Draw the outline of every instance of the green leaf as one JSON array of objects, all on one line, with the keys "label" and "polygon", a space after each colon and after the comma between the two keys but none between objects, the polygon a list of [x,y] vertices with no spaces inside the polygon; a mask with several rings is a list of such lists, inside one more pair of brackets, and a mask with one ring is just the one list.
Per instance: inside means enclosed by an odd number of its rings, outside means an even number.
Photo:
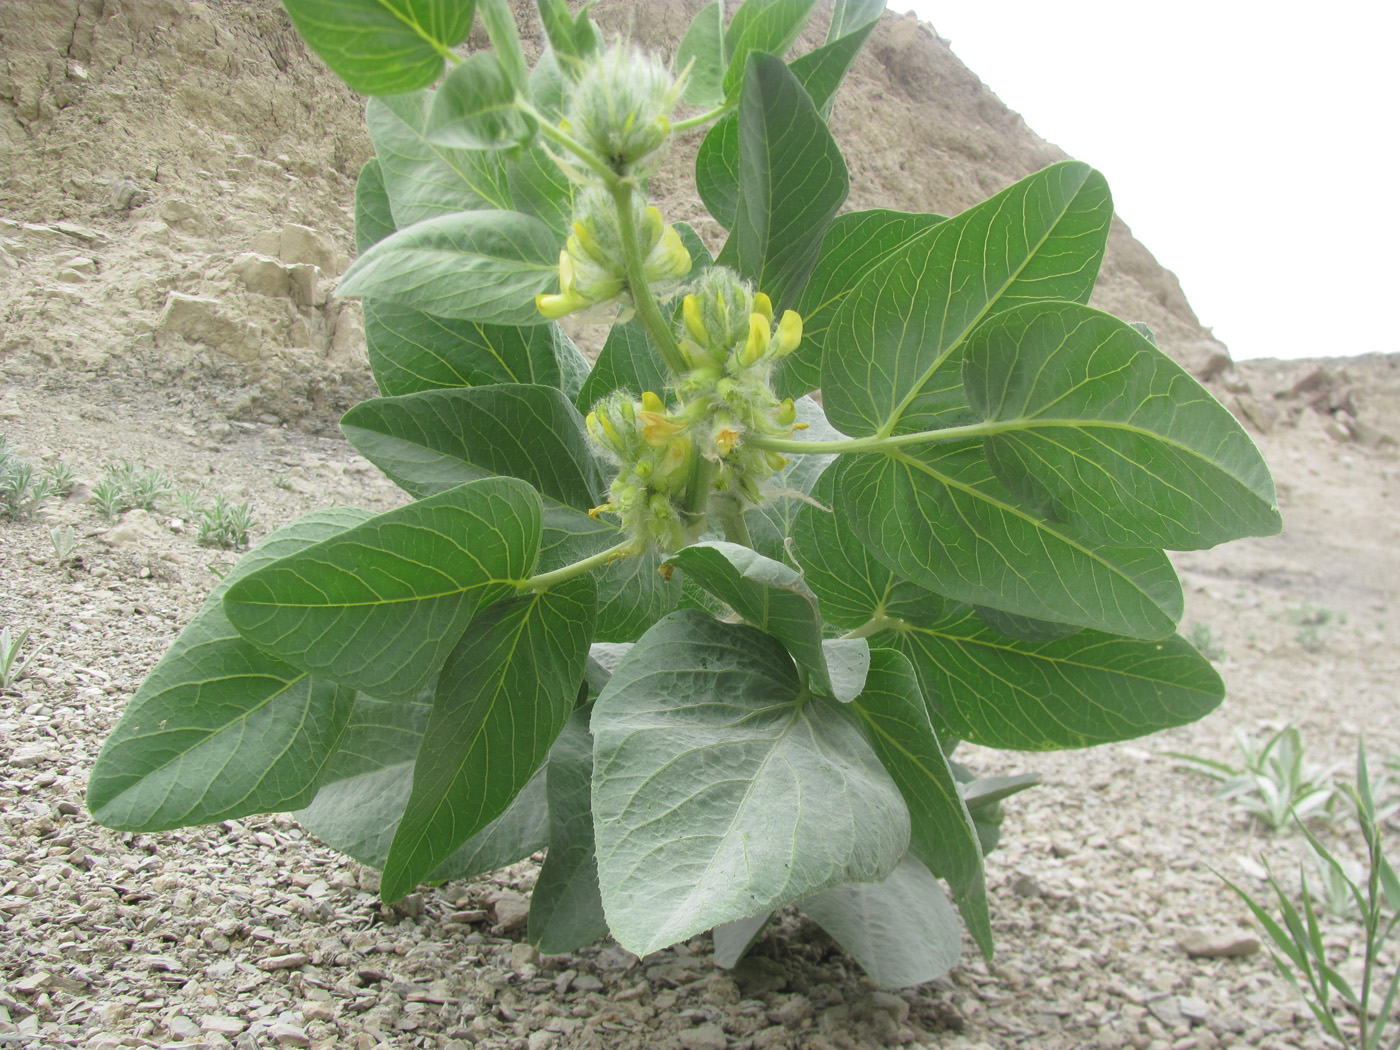
[{"label": "green leaf", "polygon": [[675,62],[677,70],[690,69],[682,97],[688,105],[709,109],[721,104],[725,97],[723,83],[726,61],[724,46],[723,4],[718,0],[713,0],[696,14],[680,43]]},{"label": "green leaf", "polygon": [[511,84],[523,87],[528,78],[528,67],[519,35],[515,11],[509,0],[477,0],[479,13],[493,51],[498,57],[507,78]]},{"label": "green leaf", "polygon": [[739,198],[733,232],[718,260],[733,266],[769,296],[776,311],[791,307],[815,264],[826,229],[847,196],[850,185],[845,163],[832,135],[799,81],[779,58],[754,53],[739,105]]},{"label": "green leaf", "polygon": [[912,855],[906,855],[891,875],[881,882],[843,885],[800,902],[800,908],[838,942],[880,987],[893,989],[921,984],[943,975],[957,963],[961,950],[961,932],[957,917],[936,878]]},{"label": "green leaf", "polygon": [[350,267],[337,288],[337,295],[381,299],[439,316],[487,324],[524,325],[545,323],[534,304],[535,296],[557,286],[559,245],[555,233],[540,220],[514,211],[478,210],[418,222],[375,244]]},{"label": "green leaf", "polygon": [[434,316],[421,310],[371,298],[364,301],[367,354],[379,389],[388,397],[432,389],[486,386],[501,383],[536,383],[550,386],[563,385],[560,363],[566,359],[563,340],[567,339],[557,325],[500,326]]},{"label": "green leaf", "polygon": [[830,43],[855,34],[878,21],[885,11],[887,4],[886,0],[837,0],[828,31],[827,42]]},{"label": "green leaf", "polygon": [[1182,590],[1170,562],[1160,550],[1108,548],[1082,538],[1074,531],[1023,509],[992,475],[976,441],[849,457],[838,478],[838,508],[862,542],[901,577],[947,597],[1038,619],[1054,620],[1142,638],[1162,638],[1172,634],[1183,608]]},{"label": "green leaf", "polygon": [[1273,482],[1266,463],[1240,423],[1188,373],[1124,322],[1077,303],[1034,303],[1010,310],[979,326],[964,348],[964,382],[970,406],[998,430],[985,441],[985,455],[1000,480],[1023,501],[1051,519],[1069,522],[1084,535],[1112,545],[1201,549],[1245,535],[1272,535],[1282,529]]},{"label": "green leaf", "polygon": [[710,215],[726,230],[733,229],[737,216],[740,193],[739,186],[739,126],[737,115],[731,113],[711,126],[697,151],[695,176],[696,190]]},{"label": "green leaf", "polygon": [[591,370],[590,363],[567,333],[556,322],[543,326],[534,326],[534,331],[542,327],[548,333],[553,359],[557,365],[559,373],[559,382],[544,385],[556,385],[571,402],[576,399]]},{"label": "green leaf", "polygon": [[843,515],[832,510],[836,503],[838,468],[825,470],[810,493],[816,504],[806,503],[798,510],[791,531],[792,551],[803,572],[803,579],[820,600],[823,620],[836,627],[852,631],[874,619],[893,617],[923,624],[935,622],[942,616],[943,604],[940,596],[904,581],[867,551]]},{"label": "green leaf", "polygon": [[[840,12],[831,25],[827,43],[811,52],[794,60],[790,67],[811,97],[823,120],[828,120],[834,106],[836,92],[878,21],[878,12],[862,24],[853,24],[849,21],[838,22]],[[875,0],[879,7],[883,10],[883,0]],[[843,5],[849,8],[858,5]]]},{"label": "green leaf", "polygon": [[421,91],[369,101],[366,110],[367,127],[378,159],[396,228],[402,229],[423,220],[481,208],[508,210],[512,207],[502,155],[496,151],[453,150],[430,142],[424,132],[434,97],[432,92]]},{"label": "green leaf", "polygon": [[158,830],[292,808],[303,804],[313,796],[350,714],[354,693],[267,655],[239,636],[223,612],[222,597],[233,583],[262,566],[361,523],[369,514],[343,508],[313,513],[273,533],[231,570],[145,679],[101,750],[88,783],[87,804],[95,819],[109,828]]},{"label": "green leaf", "polygon": [[570,953],[609,934],[602,907],[595,859],[590,793],[593,764],[592,738],[588,729],[589,712],[580,710],[570,716],[551,753],[547,767],[547,782],[550,820],[549,849],[531,897],[528,933],[529,940],[546,954]]},{"label": "green leaf", "polygon": [[[745,519],[754,549],[776,561],[791,560],[787,542],[801,508],[809,504],[807,496],[825,469],[836,457],[830,454],[805,454],[792,456],[786,465],[771,478],[766,487],[770,498],[745,512]],[[807,428],[798,432],[799,439],[812,441],[835,440],[844,437],[828,424],[819,404],[811,398],[803,396],[795,400],[796,420]]]},{"label": "green leaf", "polygon": [[846,882],[881,879],[891,872],[908,846],[908,813],[896,788],[842,705],[812,697],[801,685],[791,658],[775,639],[749,626],[720,623],[697,611],[682,610],[659,622],[628,652],[594,706],[595,757],[593,803],[600,884],[610,930],[625,948],[643,955],[725,922],[751,916]]},{"label": "green leaf", "polygon": [[587,7],[582,8],[577,16],[571,15],[566,0],[536,0],[538,12],[549,43],[554,52],[571,58],[586,59],[602,47],[602,36],[589,18]]},{"label": "green leaf", "polygon": [[625,390],[637,396],[648,390],[661,394],[666,388],[669,378],[664,365],[639,320],[634,318],[625,323],[612,325],[593,368],[584,382],[575,403],[581,411],[588,412],[600,400],[617,390]]},{"label": "green leaf", "polygon": [[964,412],[959,353],[967,336],[987,315],[1029,301],[1049,299],[1086,301],[1092,291],[1114,210],[1102,175],[1080,162],[1064,162],[1044,169],[952,219],[939,223],[869,267],[835,312],[825,339],[821,376],[827,414],[839,431],[856,437],[937,429]]},{"label": "green leaf", "polygon": [[250,642],[295,666],[385,699],[411,698],[434,679],[473,616],[484,593],[497,594],[527,576],[535,561],[541,529],[541,498],[525,483],[513,478],[490,478],[472,482],[387,513],[261,568],[234,583],[224,595],[224,609],[234,627]]},{"label": "green leaf", "polygon": [[1145,642],[1087,630],[1061,640],[1038,643],[1014,641],[983,625],[971,609],[952,610],[946,619],[929,628],[905,627],[877,638],[905,653],[917,669],[929,710],[939,732],[987,746],[1021,750],[1074,748],[1130,739],[1199,719],[1220,705],[1225,689],[1214,667],[1179,636],[1159,642]]},{"label": "green leaf", "polygon": [[372,158],[363,165],[356,183],[355,200],[355,222],[356,252],[363,252],[374,244],[396,231],[379,160]]},{"label": "green leaf", "polygon": [[469,56],[451,71],[435,94],[424,128],[425,135],[430,142],[452,149],[484,150],[503,149],[523,144],[531,135],[533,130],[516,105],[516,91],[494,51],[480,51]]},{"label": "green leaf", "polygon": [[727,59],[727,67],[722,83],[725,96],[733,98],[742,85],[746,86],[754,74],[746,68],[750,56],[756,54],[771,56],[779,62],[800,35],[816,5],[816,0],[747,0],[735,13],[724,37],[724,48]]},{"label": "green leaf", "polygon": [[[383,869],[395,831],[411,793],[413,767],[431,711],[430,700],[385,702],[358,695],[351,718],[314,801],[295,815],[306,829],[334,848],[376,869]],[[548,840],[548,809],[545,794],[545,770],[542,765],[501,816],[461,846],[430,875],[431,881],[468,877],[514,863],[545,847]]]},{"label": "green leaf", "polygon": [[715,966],[724,969],[734,969],[757,941],[772,916],[772,911],[766,911],[757,915],[716,926],[712,932],[714,950],[713,957]]},{"label": "green leaf", "polygon": [[591,579],[583,575],[541,592],[510,598],[481,612],[443,667],[414,772],[412,793],[394,838],[384,870],[380,896],[386,901],[399,900],[473,835],[499,816],[539,767],[568,718],[579,691],[596,613],[596,592]]},{"label": "green leaf", "polygon": [[[602,642],[630,642],[636,640],[653,624],[676,608],[682,589],[681,577],[678,573],[669,582],[660,575],[661,555],[651,552],[641,555],[617,559],[591,573],[598,586],[598,614],[595,638]],[[626,538],[618,527],[605,520],[596,520],[577,510],[546,500],[541,548],[536,572],[549,572],[616,546]]]},{"label": "green leaf", "polygon": [[1068,637],[1083,629],[1075,625],[1035,619],[981,606],[975,606],[974,610],[981,621],[989,627],[1010,639],[1035,643],[1053,641]]},{"label": "green leaf", "polygon": [[905,656],[892,649],[877,648],[870,651],[871,668],[864,690],[852,705],[865,726],[871,745],[898,787],[908,807],[911,820],[910,852],[930,870],[948,881],[968,929],[986,958],[992,958],[993,942],[982,855],[972,818],[962,799],[955,778],[928,715],[913,666]]},{"label": "green leaf", "polygon": [[483,476],[508,475],[527,481],[544,496],[584,511],[598,505],[605,488],[597,461],[589,447],[582,417],[560,390],[548,386],[508,384],[461,389],[428,391],[361,402],[345,414],[340,425],[346,437],[362,454],[414,497],[430,496]]},{"label": "green leaf", "polygon": [[470,30],[475,6],[474,0],[284,0],[284,5],[303,41],[355,91],[370,95],[396,95],[431,85],[442,72],[444,60],[451,49],[465,40]]},{"label": "green leaf", "polygon": [[693,580],[748,621],[780,641],[800,667],[810,676],[810,686],[814,692],[848,702],[858,694],[862,683],[845,676],[839,684],[846,688],[838,691],[828,671],[822,647],[822,627],[816,599],[797,572],[744,546],[722,541],[698,542],[672,555],[667,563],[682,569]]},{"label": "green leaf", "polygon": [[942,216],[881,210],[846,213],[834,219],[822,241],[816,263],[795,307],[803,321],[802,342],[783,363],[776,377],[775,388],[781,396],[797,397],[820,386],[820,369],[832,318],[863,272],[897,253],[925,231],[944,220]]},{"label": "green leaf", "polygon": [[538,218],[551,229],[564,231],[570,228],[574,215],[573,186],[549,155],[542,143],[537,140],[519,151],[507,155],[506,170],[506,183],[513,210]]}]

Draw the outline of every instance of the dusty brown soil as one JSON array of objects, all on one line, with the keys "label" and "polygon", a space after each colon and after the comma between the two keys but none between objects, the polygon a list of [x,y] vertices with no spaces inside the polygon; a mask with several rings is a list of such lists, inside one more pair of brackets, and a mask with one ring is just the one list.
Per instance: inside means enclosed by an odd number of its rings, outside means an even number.
[{"label": "dusty brown soil", "polygon": [[[1233,758],[1232,728],[1259,733],[1297,722],[1312,761],[1350,763],[1359,737],[1378,758],[1400,746],[1395,684],[1400,675],[1399,358],[1234,365],[1195,318],[1174,279],[1121,226],[1115,230],[1096,303],[1154,326],[1164,344],[1255,429],[1279,480],[1285,534],[1177,558],[1189,592],[1185,629],[1216,646],[1232,694],[1218,713],[1187,729],[1093,752],[1030,756],[971,751],[964,758],[982,772],[1041,771],[1045,785],[1010,802],[1002,847],[988,858],[999,952],[990,966],[970,952],[948,978],[896,994],[876,992],[815,926],[789,915],[738,972],[715,971],[705,937],[640,961],[609,944],[573,956],[541,958],[519,941],[533,864],[420,894],[395,910],[378,905],[372,876],[306,837],[288,817],[266,817],[162,835],[114,835],[86,818],[81,798],[92,759],[123,705],[232,558],[199,545],[173,506],[107,523],[81,498],[51,503],[34,523],[0,524],[0,626],[31,627],[44,649],[15,693],[0,698],[0,1040],[29,1047],[206,1046],[642,1048],[1115,1047],[1320,1046],[1306,1012],[1263,951],[1231,958],[1191,957],[1181,945],[1194,931],[1245,948],[1258,933],[1212,869],[1258,890],[1261,853],[1287,871],[1299,839],[1265,832],[1164,756],[1170,750]],[[260,534],[332,501],[383,510],[402,499],[335,432],[336,412],[368,392],[356,307],[328,294],[352,247],[348,194],[368,149],[354,100],[305,53],[271,0],[48,0],[0,7],[0,433],[36,463],[64,462],[89,484],[120,458],[162,470],[179,485],[252,503]],[[873,38],[833,119],[853,170],[852,204],[955,212],[1062,155],[1009,113],[926,26],[891,15]],[[610,2],[604,21],[671,44],[699,0]],[[655,185],[669,216],[698,220],[681,149]],[[78,561],[59,565],[47,533],[68,524],[79,534]],[[1357,925],[1340,921],[1329,941],[1340,957],[1355,945]]]}]

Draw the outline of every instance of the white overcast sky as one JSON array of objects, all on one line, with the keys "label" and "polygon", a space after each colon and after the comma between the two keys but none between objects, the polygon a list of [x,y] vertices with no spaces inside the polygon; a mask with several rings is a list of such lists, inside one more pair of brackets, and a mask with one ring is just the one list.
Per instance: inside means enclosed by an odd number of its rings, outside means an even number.
[{"label": "white overcast sky", "polygon": [[1400,299],[1400,1],[1332,0],[1313,4],[1186,0],[1151,5],[1131,0],[889,0],[891,11],[913,10],[936,29],[969,68],[1042,137],[1105,172],[1120,215],[1161,263],[1176,273],[1198,316],[1238,358],[1327,356],[1400,351],[1395,315]]}]

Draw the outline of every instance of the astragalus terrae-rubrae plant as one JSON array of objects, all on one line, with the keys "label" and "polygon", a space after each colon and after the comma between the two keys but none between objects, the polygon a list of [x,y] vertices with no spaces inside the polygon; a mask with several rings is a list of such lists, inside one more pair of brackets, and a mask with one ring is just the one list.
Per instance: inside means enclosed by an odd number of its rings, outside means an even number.
[{"label": "astragalus terrae-rubrae plant", "polygon": [[[747,0],[727,18],[720,2],[701,10],[669,65],[612,41],[560,0],[538,0],[547,48],[531,69],[506,0],[285,0],[300,33],[335,72],[364,94],[375,154],[357,181],[357,260],[338,291],[363,298],[369,359],[383,395],[346,413],[345,436],[416,501],[378,516],[344,507],[311,514],[276,532],[239,562],[140,689],[100,755],[88,789],[91,811],[107,826],[151,830],[290,809],[321,839],[381,870],[383,899],[549,849],[533,897],[528,936],[546,952],[566,951],[607,934],[641,955],[716,927],[721,957],[736,958],[773,910],[797,902],[884,985],[915,984],[947,969],[960,951],[957,911],[984,953],[993,947],[975,809],[1021,784],[963,785],[946,756],[957,740],[1022,751],[1090,746],[1197,720],[1222,699],[1220,677],[1176,631],[1183,595],[1163,548],[1195,549],[1280,528],[1273,485],[1261,455],[1227,412],[1135,326],[1088,307],[1113,213],[1104,177],[1082,163],[1056,163],[955,217],[876,210],[846,212],[848,169],[826,123],[836,88],[880,16],[883,0],[839,0],[823,45],[787,63],[816,0]],[[694,232],[648,202],[648,180],[672,137],[698,133],[697,194],[729,237],[713,260]],[[592,367],[555,321],[577,311],[613,325]],[[493,47],[457,55],[478,15]]]}]

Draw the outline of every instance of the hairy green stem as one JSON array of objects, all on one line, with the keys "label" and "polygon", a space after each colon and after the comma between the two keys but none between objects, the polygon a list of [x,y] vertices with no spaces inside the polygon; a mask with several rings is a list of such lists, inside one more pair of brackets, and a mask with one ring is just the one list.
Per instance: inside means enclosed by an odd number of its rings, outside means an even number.
[{"label": "hairy green stem", "polygon": [[610,187],[618,215],[618,227],[623,249],[625,274],[637,316],[658,349],[665,365],[672,374],[678,376],[688,370],[670,324],[662,314],[645,275],[644,264],[633,207],[634,183],[628,179],[619,179]]},{"label": "hairy green stem", "polygon": [[721,495],[712,500],[711,504],[715,511],[715,516],[721,524],[726,541],[748,547],[752,549],[753,545],[744,515],[742,506],[737,498],[727,495]]},{"label": "hairy green stem", "polygon": [[865,437],[820,441],[810,441],[754,435],[746,436],[746,441],[753,446],[786,454],[838,454],[888,450],[914,444],[944,442],[990,436],[1025,427],[1023,421],[1016,422],[972,424],[938,430],[886,436],[874,435]]},{"label": "hairy green stem", "polygon": [[605,565],[614,559],[635,553],[635,546],[633,540],[627,540],[582,560],[562,566],[557,569],[516,582],[518,589],[522,591],[529,590],[540,592],[548,590],[551,586]]}]

